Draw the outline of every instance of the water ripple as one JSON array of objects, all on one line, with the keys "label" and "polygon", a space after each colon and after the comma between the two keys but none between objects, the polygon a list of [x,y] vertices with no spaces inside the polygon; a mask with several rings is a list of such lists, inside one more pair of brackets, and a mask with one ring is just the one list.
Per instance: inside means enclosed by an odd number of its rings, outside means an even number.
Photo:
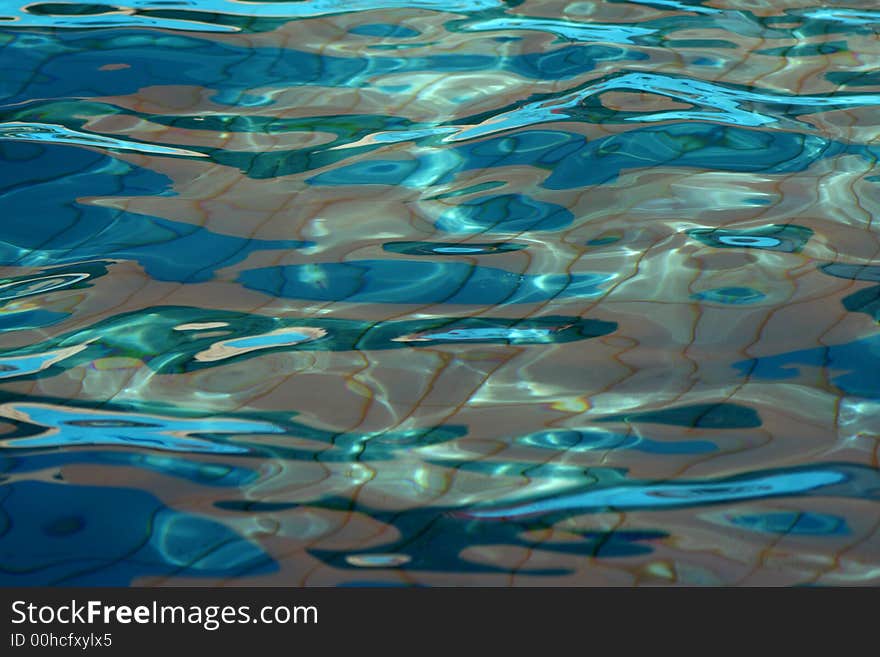
[{"label": "water ripple", "polygon": [[11,585],[275,584],[280,585],[780,585],[880,583],[877,518],[880,417],[880,239],[877,235],[880,89],[877,3],[720,0],[621,0],[551,3],[540,0],[316,0],[312,1],[124,0],[120,4],[0,1],[0,583]]},{"label": "water ripple", "polygon": [[[669,110],[661,112],[635,112],[614,118],[624,121],[647,122],[679,120],[710,121],[755,127],[774,125],[782,128],[805,124],[792,118],[808,112],[820,110],[826,111],[851,107],[870,107],[880,104],[880,94],[830,94],[826,96],[788,95],[733,88],[727,86],[689,78],[650,73],[629,72],[614,75],[601,82],[592,82],[585,88],[574,93],[566,93],[556,98],[527,104],[445,137],[443,141],[454,142],[483,137],[508,130],[542,123],[559,121],[565,118],[581,120],[603,110],[590,103],[595,97],[612,90],[636,91],[654,93],[705,109],[681,110]],[[761,112],[765,105],[770,111],[778,107],[775,112]]]}]

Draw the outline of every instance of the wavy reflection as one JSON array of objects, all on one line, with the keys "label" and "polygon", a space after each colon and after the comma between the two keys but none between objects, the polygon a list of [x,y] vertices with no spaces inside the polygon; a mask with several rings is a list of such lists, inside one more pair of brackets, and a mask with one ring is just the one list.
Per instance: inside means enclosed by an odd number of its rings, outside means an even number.
[{"label": "wavy reflection", "polygon": [[500,509],[467,511],[467,517],[478,519],[512,518],[572,510],[607,510],[648,509],[708,504],[727,503],[733,501],[802,494],[845,481],[848,477],[843,473],[827,469],[807,469],[798,472],[773,474],[760,477],[744,477],[722,482],[709,482],[636,485],[609,487]]},{"label": "wavy reflection", "polygon": [[865,3],[645,0],[547,3],[534,0],[360,0],[349,1],[127,0],[105,3],[37,1],[0,6],[0,583],[7,585],[161,585],[390,586],[877,585],[880,581],[877,547],[880,319],[878,119],[878,11]]}]

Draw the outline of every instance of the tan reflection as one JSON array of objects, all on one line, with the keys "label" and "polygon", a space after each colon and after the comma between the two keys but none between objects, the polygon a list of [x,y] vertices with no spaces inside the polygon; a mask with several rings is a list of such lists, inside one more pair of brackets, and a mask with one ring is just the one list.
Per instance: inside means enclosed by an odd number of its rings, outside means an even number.
[{"label": "tan reflection", "polygon": [[311,327],[288,327],[259,335],[235,338],[213,344],[209,349],[198,353],[194,356],[195,360],[202,362],[212,362],[230,358],[257,350],[271,348],[296,345],[323,337],[328,333],[323,329]]}]

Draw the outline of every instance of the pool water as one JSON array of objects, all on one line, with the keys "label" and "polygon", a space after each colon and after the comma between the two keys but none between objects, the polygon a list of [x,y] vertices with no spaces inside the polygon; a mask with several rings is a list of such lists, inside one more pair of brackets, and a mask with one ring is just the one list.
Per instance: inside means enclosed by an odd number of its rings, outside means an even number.
[{"label": "pool water", "polygon": [[120,4],[0,2],[0,585],[302,585],[306,586],[589,585],[880,585],[880,232],[880,8],[866,0],[313,0],[302,1],[124,0]]}]

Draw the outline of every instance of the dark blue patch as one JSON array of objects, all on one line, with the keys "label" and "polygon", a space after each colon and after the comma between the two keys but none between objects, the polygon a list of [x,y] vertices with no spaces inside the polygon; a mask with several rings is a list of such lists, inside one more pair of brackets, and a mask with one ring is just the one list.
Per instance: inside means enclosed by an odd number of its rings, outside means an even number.
[{"label": "dark blue patch", "polygon": [[543,80],[556,80],[573,78],[583,73],[593,70],[598,62],[609,61],[646,61],[649,55],[640,51],[611,45],[573,45],[552,50],[501,58],[506,69],[528,78]]},{"label": "dark blue patch", "polygon": [[623,239],[619,236],[609,236],[605,237],[602,237],[590,240],[586,242],[586,245],[591,246],[603,246],[617,242]]},{"label": "dark blue patch", "polygon": [[761,227],[737,230],[716,228],[694,229],[686,231],[689,237],[714,248],[722,248],[755,249],[794,253],[800,252],[813,234],[812,229],[795,225],[773,225]]},{"label": "dark blue patch", "polygon": [[0,266],[43,266],[47,263],[64,264],[99,258],[136,260],[154,279],[181,282],[202,282],[212,279],[215,270],[240,262],[256,250],[302,248],[306,243],[294,240],[257,240],[215,233],[196,225],[126,212],[90,204],[78,204],[71,199],[87,196],[157,195],[169,190],[170,180],[161,175],[100,154],[71,146],[0,143],[0,213],[5,218],[0,225]]},{"label": "dark blue patch", "polygon": [[313,185],[368,185],[372,184],[389,185],[398,185],[403,184],[405,180],[421,169],[425,165],[417,159],[409,159],[407,160],[375,160],[360,162],[345,166],[336,167],[311,178],[305,181]]},{"label": "dark blue patch", "polygon": [[843,52],[849,52],[846,41],[839,41],[835,42],[827,42],[815,44],[803,44],[792,46],[787,46],[757,50],[754,54],[785,58],[797,58],[823,56]]},{"label": "dark blue patch", "polygon": [[866,70],[834,71],[825,74],[826,78],[835,85],[841,87],[851,86],[856,87],[872,87],[880,85],[880,72],[872,69]]},{"label": "dark blue patch", "polygon": [[[556,130],[526,129],[474,142],[449,145],[442,160],[426,156],[413,160],[372,160],[334,168],[309,178],[306,182],[313,185],[405,184],[423,188],[427,178],[433,185],[451,182],[458,172],[470,170],[488,170],[495,167],[530,166],[549,170],[550,174],[541,186],[556,190],[573,189],[613,182],[624,172],[655,167],[679,167],[738,172],[786,173],[806,170],[818,160],[852,152],[874,163],[880,155],[880,146],[850,145],[824,139],[819,136],[777,131],[773,132],[692,121],[693,122],[644,126],[588,142],[583,135]],[[575,120],[578,112],[567,111]],[[279,162],[282,171],[288,170]]]},{"label": "dark blue patch", "polygon": [[546,231],[562,229],[570,225],[574,218],[571,212],[561,206],[536,200],[520,194],[507,194],[466,200],[442,214],[434,224],[438,230],[454,233]]},{"label": "dark blue patch", "polygon": [[864,313],[868,315],[875,321],[880,321],[880,286],[873,286],[854,293],[842,299],[842,304],[847,311]]},{"label": "dark blue patch", "polygon": [[483,255],[512,252],[527,248],[527,244],[521,244],[505,242],[483,243],[461,242],[437,242],[402,241],[398,242],[388,242],[382,245],[384,250],[395,253],[420,256],[464,256]]},{"label": "dark blue patch", "polygon": [[435,303],[491,305],[540,302],[559,297],[590,297],[599,295],[607,276],[598,274],[548,274],[540,276],[518,274],[501,269],[474,266],[461,262],[439,262],[392,260],[364,260],[339,263],[325,263],[271,267],[244,271],[237,280],[246,287],[277,297],[326,301],[414,304]]},{"label": "dark blue patch", "polygon": [[842,279],[876,282],[880,282],[880,265],[864,264],[832,263],[826,263],[818,268],[822,273]]},{"label": "dark blue patch", "polygon": [[160,575],[227,577],[277,570],[276,564],[254,544],[237,535],[228,527],[206,517],[190,515],[166,507],[150,494],[136,489],[85,486],[27,481],[0,486],[0,504],[8,524],[0,538],[0,583],[4,586],[37,586],[60,585],[87,586],[126,586],[139,577]]},{"label": "dark blue patch", "polygon": [[[102,35],[94,30],[62,30],[42,33],[38,48],[25,39],[16,39],[3,47],[3,54],[14,65],[6,66],[0,84],[0,99],[9,105],[38,98],[83,98],[130,95],[145,87],[182,85],[245,91],[249,89],[317,85],[327,87],[360,86],[371,77],[387,74],[429,71],[433,73],[502,70],[532,79],[549,80],[569,79],[594,69],[598,62],[647,60],[648,55],[639,51],[604,45],[573,45],[552,51],[513,55],[457,54],[437,54],[415,57],[344,57],[278,47],[255,47],[178,34],[165,34],[158,40],[152,30],[134,29],[112,29]],[[103,66],[122,61],[130,65],[124,70],[99,70]]]},{"label": "dark blue patch", "polygon": [[10,313],[0,313],[0,332],[4,332],[36,328],[50,326],[61,322],[70,316],[70,313],[62,313],[39,309]]},{"label": "dark blue patch", "polygon": [[788,352],[734,363],[733,367],[752,378],[775,380],[784,380],[800,376],[799,366],[824,368],[830,372],[844,372],[831,378],[832,383],[846,393],[867,398],[880,398],[880,333],[866,338],[843,344]]},{"label": "dark blue patch", "polygon": [[733,403],[726,402],[713,404],[697,404],[654,411],[635,412],[608,416],[596,419],[600,422],[650,423],[710,429],[728,429],[755,428],[761,426],[762,422],[757,412],[753,408]]},{"label": "dark blue patch", "polygon": [[[842,299],[842,304],[847,311],[865,313],[875,321],[880,321],[880,284],[856,291]],[[832,276],[849,280],[880,282],[880,266],[866,264],[828,263],[819,267],[819,271]]]},{"label": "dark blue patch", "polygon": [[805,170],[816,160],[849,151],[846,145],[816,136],[787,132],[769,132],[722,125],[691,122],[645,127],[613,135],[588,143],[573,156],[564,158],[543,185],[551,189],[568,189],[614,181],[623,171],[655,167],[682,167],[725,171],[779,173]]},{"label": "dark blue patch", "polygon": [[401,25],[379,23],[372,24],[360,25],[347,30],[351,34],[366,36],[384,37],[407,38],[418,36],[421,32]]}]

